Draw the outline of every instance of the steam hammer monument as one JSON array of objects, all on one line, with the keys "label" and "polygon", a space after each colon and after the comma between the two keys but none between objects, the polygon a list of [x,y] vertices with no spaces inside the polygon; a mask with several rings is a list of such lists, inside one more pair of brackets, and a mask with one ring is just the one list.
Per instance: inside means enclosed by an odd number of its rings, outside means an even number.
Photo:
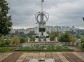
[{"label": "steam hammer monument", "polygon": [[38,25],[38,34],[36,34],[36,41],[41,41],[41,42],[45,41],[49,41],[49,37],[46,31],[46,22],[47,22],[49,18],[49,14],[47,13],[43,10],[43,6],[44,0],[41,0],[41,11],[36,13],[35,17]]}]

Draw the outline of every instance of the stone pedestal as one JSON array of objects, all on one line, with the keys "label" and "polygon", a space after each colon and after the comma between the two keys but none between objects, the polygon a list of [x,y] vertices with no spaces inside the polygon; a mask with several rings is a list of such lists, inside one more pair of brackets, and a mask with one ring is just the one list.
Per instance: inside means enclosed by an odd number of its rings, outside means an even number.
[{"label": "stone pedestal", "polygon": [[28,36],[28,42],[30,42],[30,38]]},{"label": "stone pedestal", "polygon": [[57,38],[56,36],[55,41],[58,42],[58,37]]},{"label": "stone pedestal", "polygon": [[35,38],[35,42],[38,42],[40,40],[37,38]]},{"label": "stone pedestal", "polygon": [[46,38],[46,41],[50,41],[50,38]]}]

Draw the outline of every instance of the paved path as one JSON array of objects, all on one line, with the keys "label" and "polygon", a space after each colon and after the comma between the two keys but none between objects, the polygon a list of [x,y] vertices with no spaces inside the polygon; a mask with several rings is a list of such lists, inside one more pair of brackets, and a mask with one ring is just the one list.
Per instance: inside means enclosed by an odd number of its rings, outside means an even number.
[{"label": "paved path", "polygon": [[[30,59],[36,59],[40,60],[51,59],[55,59],[56,62],[84,62],[84,52],[34,52],[26,53],[28,52],[24,53],[17,52],[13,53],[0,53],[0,62],[29,62]],[[4,57],[4,58],[3,59],[3,57]],[[39,60],[39,62],[40,62],[40,61]],[[44,62],[45,62],[45,61],[44,60]]]}]

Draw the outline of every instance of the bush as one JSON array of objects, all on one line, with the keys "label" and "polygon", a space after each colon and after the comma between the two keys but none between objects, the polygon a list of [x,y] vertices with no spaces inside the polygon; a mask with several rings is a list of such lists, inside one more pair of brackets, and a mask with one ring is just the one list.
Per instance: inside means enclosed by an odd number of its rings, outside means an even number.
[{"label": "bush", "polygon": [[52,32],[50,33],[49,34],[50,40],[53,41],[54,41],[57,36],[58,38],[58,33],[56,32]]},{"label": "bush", "polygon": [[20,38],[17,36],[15,36],[11,38],[11,44],[12,44],[16,45],[20,43]]},{"label": "bush", "polygon": [[8,39],[0,38],[0,46],[6,46],[10,44],[10,40]]},{"label": "bush", "polygon": [[71,34],[67,32],[66,32],[62,34],[61,34],[59,38],[59,41],[62,42],[75,42],[76,40],[76,38]]},{"label": "bush", "polygon": [[84,48],[84,37],[82,37],[81,40],[81,47]]},{"label": "bush", "polygon": [[4,46],[4,42],[5,42],[3,38],[0,38],[0,46]]},{"label": "bush", "polygon": [[20,43],[25,43],[26,41],[26,39],[22,37],[20,39]]}]

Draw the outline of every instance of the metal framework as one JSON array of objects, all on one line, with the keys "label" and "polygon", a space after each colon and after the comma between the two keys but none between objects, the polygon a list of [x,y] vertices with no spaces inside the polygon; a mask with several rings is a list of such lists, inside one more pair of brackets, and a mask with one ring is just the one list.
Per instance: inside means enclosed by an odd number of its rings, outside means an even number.
[{"label": "metal framework", "polygon": [[[42,35],[38,36],[41,40],[42,39],[45,37],[44,34],[46,28],[46,22],[47,22],[49,18],[49,14],[48,13],[44,11],[43,6],[44,0],[41,0],[41,11],[36,13],[35,17],[39,28],[38,31],[39,29],[39,34],[40,32],[41,34]],[[44,31],[40,31],[41,30],[45,30]]]}]

